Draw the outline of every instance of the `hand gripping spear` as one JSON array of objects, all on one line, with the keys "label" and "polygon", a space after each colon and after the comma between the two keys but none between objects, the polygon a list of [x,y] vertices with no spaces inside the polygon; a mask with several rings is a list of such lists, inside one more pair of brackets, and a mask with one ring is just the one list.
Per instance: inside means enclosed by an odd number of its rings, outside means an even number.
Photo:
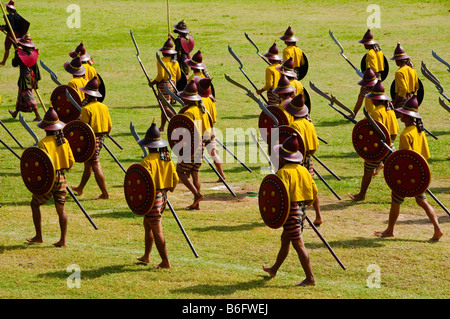
[{"label": "hand gripping spear", "polygon": [[329,29],[329,34],[332,39],[340,49],[341,50],[340,53],[343,58],[347,61],[361,78],[363,78],[363,73],[351,63],[349,59],[344,55],[344,49],[337,39],[335,37],[332,31],[330,30]]},{"label": "hand gripping spear", "polygon": [[[184,229],[173,208],[169,200],[167,198],[167,203],[176,221],[184,236],[190,247],[196,258],[200,257],[199,256],[196,251],[187,234]],[[139,136],[134,129],[134,126],[132,126],[132,123],[130,123],[130,128],[133,127],[132,131],[133,133],[134,131],[133,135],[136,141],[136,142],[140,140]],[[144,154],[148,153],[145,151],[145,148],[143,148]]]},{"label": "hand gripping spear", "polygon": [[[369,121],[371,125],[380,136],[382,137],[381,140],[382,145],[389,150],[390,153],[393,153],[393,151],[390,147],[385,141],[386,141],[386,137],[383,132],[378,126],[364,107],[363,110],[364,114]],[[450,216],[450,212],[449,211],[436,197],[428,188],[426,191],[446,213]]]}]

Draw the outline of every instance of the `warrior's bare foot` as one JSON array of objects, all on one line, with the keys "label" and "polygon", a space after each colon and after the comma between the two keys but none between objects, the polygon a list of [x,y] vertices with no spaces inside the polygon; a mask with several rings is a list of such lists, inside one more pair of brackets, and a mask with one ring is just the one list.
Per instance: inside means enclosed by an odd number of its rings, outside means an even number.
[{"label": "warrior's bare foot", "polygon": [[375,231],[374,234],[376,237],[394,237],[394,234],[391,232],[386,230],[382,232],[378,231]]},{"label": "warrior's bare foot", "polygon": [[294,285],[297,286],[314,286],[316,284],[315,279],[306,279],[300,282],[295,282]]},{"label": "warrior's bare foot", "polygon": [[40,237],[36,236],[32,238],[26,238],[27,242],[32,243],[43,243],[43,239]]},{"label": "warrior's bare foot", "polygon": [[71,186],[72,190],[77,193],[78,196],[81,196],[83,192],[83,189],[79,187]]},{"label": "warrior's bare foot", "polygon": [[100,195],[93,199],[96,199],[94,200],[103,199],[109,199],[109,194],[102,194]]},{"label": "warrior's bare foot", "polygon": [[66,246],[66,242],[63,240],[61,240],[55,243],[53,243],[54,246],[59,247],[64,247]]},{"label": "warrior's bare foot", "polygon": [[376,176],[379,172],[382,168],[383,170],[384,164],[382,163],[380,163],[378,167],[374,170],[373,175],[374,176]]},{"label": "warrior's bare foot", "polygon": [[314,226],[318,227],[323,223],[322,219],[317,219],[313,222]]},{"label": "warrior's bare foot", "polygon": [[441,237],[442,237],[443,233],[442,231],[438,231],[440,232],[435,232],[434,236],[431,238],[430,239],[431,242],[438,242]]},{"label": "warrior's bare foot", "polygon": [[270,277],[274,278],[275,277],[277,272],[272,269],[271,267],[267,267],[266,265],[263,265],[263,270],[267,272],[268,274],[269,272]]},{"label": "warrior's bare foot", "polygon": [[141,257],[136,258],[138,261],[148,264],[150,261],[148,257],[143,256]]},{"label": "warrior's bare foot", "polygon": [[160,132],[164,132],[165,131],[164,127],[160,127],[159,130]]},{"label": "warrior's bare foot", "polygon": [[360,194],[359,193],[354,195],[349,193],[348,192],[349,197],[354,201],[361,201],[365,200],[365,196]]},{"label": "warrior's bare foot", "polygon": [[8,110],[12,117],[15,118],[16,118],[17,114],[17,112],[12,110]]},{"label": "warrior's bare foot", "polygon": [[170,263],[167,261],[168,262],[164,261],[160,263],[160,264],[152,266],[154,267],[152,268],[159,269],[167,269],[171,268]]},{"label": "warrior's bare foot", "polygon": [[4,66],[6,63],[7,62],[2,62],[4,61],[0,62],[0,66]]},{"label": "warrior's bare foot", "polygon": [[200,197],[195,197],[194,200],[193,204],[192,204],[187,208],[192,209],[196,209],[196,206],[198,206],[199,202],[203,200],[204,199],[203,195],[198,196]]}]

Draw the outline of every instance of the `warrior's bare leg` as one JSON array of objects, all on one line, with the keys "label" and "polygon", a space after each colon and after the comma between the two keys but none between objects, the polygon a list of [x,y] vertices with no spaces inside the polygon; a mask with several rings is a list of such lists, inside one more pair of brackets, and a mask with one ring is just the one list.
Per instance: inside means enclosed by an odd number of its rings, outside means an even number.
[{"label": "warrior's bare leg", "polygon": [[92,172],[92,167],[90,163],[89,162],[85,162],[84,165],[84,169],[82,177],[80,183],[78,187],[71,186],[72,190],[76,192],[80,196],[82,195],[84,188],[89,180]]},{"label": "warrior's bare leg", "polygon": [[62,247],[66,246],[66,238],[67,228],[68,218],[67,214],[65,210],[65,206],[63,204],[55,202],[55,207],[58,214],[59,219],[59,223],[61,232],[61,236],[59,241],[53,244],[53,245],[58,247]]},{"label": "warrior's bare leg", "polygon": [[423,208],[434,227],[434,234],[432,238],[430,238],[430,241],[439,241],[443,234],[442,228],[441,230],[437,217],[437,216],[433,208],[427,201],[425,198],[422,198],[416,197],[416,201],[419,206]]},{"label": "warrior's bare leg", "polygon": [[167,255],[165,239],[163,234],[161,221],[159,223],[151,225],[152,231],[154,235],[155,243],[158,250],[158,252],[162,260],[160,264],[156,265],[155,268],[171,268],[170,263],[168,259],[168,255]]},{"label": "warrior's bare leg", "polygon": [[317,195],[316,198],[313,204],[313,205],[315,212],[315,219],[313,223],[316,226],[320,226],[322,223],[323,222],[320,209],[319,197]]},{"label": "warrior's bare leg", "polygon": [[279,268],[280,268],[287,256],[289,252],[290,247],[290,243],[291,241],[286,233],[285,234],[284,230],[281,236],[281,244],[280,249],[277,256],[276,261],[272,267],[268,267],[265,265],[263,265],[263,270],[267,272],[271,277],[275,277]]},{"label": "warrior's bare leg", "polygon": [[148,220],[149,219],[144,217],[143,223],[144,227],[145,237],[145,246],[144,255],[136,259],[138,260],[145,263],[149,263],[150,259],[150,253],[153,245],[154,239],[153,233],[149,222]]},{"label": "warrior's bare leg", "polygon": [[306,276],[306,277],[303,281],[295,283],[296,286],[306,286],[315,285],[315,279],[313,275],[312,268],[310,262],[309,254],[308,253],[302,239],[297,240],[293,240],[292,242],[293,246],[297,253],[301,264]]},{"label": "warrior's bare leg", "polygon": [[373,170],[371,169],[364,169],[364,173],[362,178],[360,192],[357,194],[352,194],[348,193],[349,197],[354,201],[360,201],[365,200],[365,196],[368,188],[371,182],[373,175]]},{"label": "warrior's bare leg", "polygon": [[390,211],[389,215],[388,226],[385,231],[377,231],[373,234],[378,237],[394,237],[394,227],[397,220],[399,216],[400,208],[400,204],[392,200],[391,205]]},{"label": "warrior's bare leg", "polygon": [[97,184],[99,187],[101,191],[101,195],[95,198],[97,199],[109,199],[109,194],[107,190],[106,185],[105,178],[101,168],[100,162],[98,161],[93,163],[92,168]]},{"label": "warrior's bare leg", "polygon": [[32,199],[30,206],[31,204],[33,222],[34,224],[36,235],[32,238],[26,238],[27,241],[31,243],[42,243],[43,241],[41,225],[41,216],[40,205]]},{"label": "warrior's bare leg", "polygon": [[9,56],[9,50],[6,50],[6,48],[4,54],[3,59],[0,63],[0,66],[4,66],[5,65],[7,60]]}]

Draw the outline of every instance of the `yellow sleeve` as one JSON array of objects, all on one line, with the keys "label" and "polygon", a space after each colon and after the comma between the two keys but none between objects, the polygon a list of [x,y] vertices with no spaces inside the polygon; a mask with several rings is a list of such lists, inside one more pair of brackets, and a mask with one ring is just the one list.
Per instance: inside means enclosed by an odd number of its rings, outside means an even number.
[{"label": "yellow sleeve", "polygon": [[397,95],[404,98],[408,92],[408,83],[406,82],[406,78],[404,73],[403,73],[402,69],[399,69],[399,70],[395,72],[395,91]]},{"label": "yellow sleeve", "polygon": [[273,88],[274,84],[274,77],[273,70],[269,67],[267,67],[265,73],[265,85],[262,89],[266,91]]},{"label": "yellow sleeve", "polygon": [[160,82],[164,79],[166,73],[164,69],[158,61],[156,62],[157,74],[157,75],[153,81]]}]

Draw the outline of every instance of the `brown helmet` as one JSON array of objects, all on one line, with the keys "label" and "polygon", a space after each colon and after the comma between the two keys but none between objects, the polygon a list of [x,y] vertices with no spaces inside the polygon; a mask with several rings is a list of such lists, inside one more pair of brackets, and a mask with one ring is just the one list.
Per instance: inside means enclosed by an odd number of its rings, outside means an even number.
[{"label": "brown helmet", "polygon": [[290,85],[290,81],[289,80],[285,74],[282,74],[278,82],[277,86],[273,91],[274,94],[289,93],[291,93],[295,91],[295,89],[294,87]]},{"label": "brown helmet", "polygon": [[102,97],[102,95],[99,91],[100,83],[100,79],[99,81],[98,76],[94,76],[89,82],[87,82],[86,86],[82,87],[79,87],[79,90],[83,92],[87,95],[94,97]]},{"label": "brown helmet", "polygon": [[278,55],[279,51],[277,47],[276,42],[274,42],[274,44],[269,48],[268,52],[263,55],[268,58],[270,60],[275,60],[280,61],[283,59]]},{"label": "brown helmet", "polygon": [[47,131],[55,131],[63,129],[66,125],[64,123],[60,121],[57,113],[52,106],[47,110],[45,114],[43,119],[39,122],[37,124],[38,127],[43,129]]},{"label": "brown helmet", "polygon": [[306,116],[309,112],[308,108],[305,104],[304,95],[300,94],[294,97],[294,98],[284,101],[282,106],[286,111],[287,112],[293,116],[298,117],[302,117]]},{"label": "brown helmet", "polygon": [[191,31],[187,28],[187,26],[184,20],[181,21],[177,23],[178,24],[173,25],[174,29],[174,32],[178,33],[182,33],[187,34]]},{"label": "brown helmet", "polygon": [[186,65],[187,65],[192,68],[203,70],[201,69],[206,69],[206,65],[201,62],[203,62],[203,58],[200,49],[198,52],[193,55],[191,59],[187,59],[184,61]]},{"label": "brown helmet", "polygon": [[406,52],[400,44],[401,43],[398,43],[396,48],[394,52],[394,56],[389,59],[392,60],[406,60],[411,58],[410,56],[406,54]]},{"label": "brown helmet", "polygon": [[32,42],[32,38],[31,38],[30,34],[26,34],[19,38],[17,43],[24,47],[33,48],[35,48],[35,44]]},{"label": "brown helmet", "polygon": [[143,147],[152,148],[160,148],[165,147],[170,144],[169,143],[161,138],[160,130],[157,127],[154,121],[153,122],[150,127],[147,131],[145,137],[137,141],[138,144]]},{"label": "brown helmet", "polygon": [[194,80],[191,80],[186,86],[183,91],[178,93],[177,95],[182,98],[191,101],[200,101],[203,99],[202,98],[198,93],[197,85],[196,85]]},{"label": "brown helmet", "polygon": [[202,97],[208,98],[211,94],[211,89],[212,79],[210,78],[203,78],[199,76],[195,76],[194,79],[196,86],[197,84],[198,94]]},{"label": "brown helmet", "polygon": [[15,2],[14,0],[11,0],[6,4],[5,5],[7,8],[8,9],[12,11],[16,11]]},{"label": "brown helmet", "polygon": [[364,33],[363,39],[362,39],[357,42],[368,45],[372,45],[377,44],[377,41],[374,40],[373,37],[372,33],[370,29],[369,28],[365,34]]},{"label": "brown helmet", "polygon": [[167,54],[176,54],[177,52],[178,51],[174,50],[174,45],[171,39],[172,38],[168,38],[168,40],[164,43],[163,47],[158,50],[161,52]]},{"label": "brown helmet", "polygon": [[85,68],[82,64],[80,56],[78,55],[70,61],[65,62],[64,65],[64,69],[69,73],[75,76],[83,76],[85,73]]},{"label": "brown helmet", "polygon": [[364,73],[363,78],[363,79],[358,82],[358,85],[365,87],[373,87],[378,81],[378,80],[374,72],[374,71],[369,68],[367,68]]},{"label": "brown helmet", "polygon": [[81,41],[81,42],[76,48],[74,51],[69,52],[69,56],[73,58],[74,58],[79,55],[80,55],[81,62],[86,62],[90,60],[91,60],[91,56],[87,53],[83,43],[83,41]]},{"label": "brown helmet", "polygon": [[390,100],[389,95],[388,97],[385,93],[385,89],[381,81],[378,81],[374,86],[371,93],[366,94],[365,97],[375,100]]},{"label": "brown helmet", "polygon": [[274,146],[273,148],[274,152],[280,156],[282,158],[289,161],[296,162],[302,162],[303,158],[302,154],[299,150],[299,145],[297,137],[297,134],[294,133],[285,140],[283,144],[279,144]]},{"label": "brown helmet", "polygon": [[286,30],[283,36],[280,37],[280,39],[285,41],[286,42],[297,42],[298,40],[298,38],[294,36],[294,33],[290,25]]},{"label": "brown helmet", "polygon": [[275,69],[284,74],[289,78],[297,78],[297,74],[294,70],[293,62],[293,58],[291,57],[283,63],[282,66],[276,67],[277,68]]},{"label": "brown helmet", "polygon": [[415,118],[421,119],[422,118],[420,114],[418,112],[419,104],[416,95],[414,95],[406,101],[402,107],[395,109],[395,111],[412,117]]}]

